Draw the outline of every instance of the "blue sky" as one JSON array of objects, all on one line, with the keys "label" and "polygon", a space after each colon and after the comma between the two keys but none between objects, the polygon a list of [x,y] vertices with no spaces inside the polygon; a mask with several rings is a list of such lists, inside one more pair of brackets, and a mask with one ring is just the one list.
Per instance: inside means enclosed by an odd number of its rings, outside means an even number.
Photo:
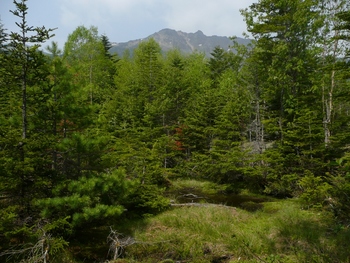
[{"label": "blue sky", "polygon": [[[246,26],[242,16],[240,14],[239,9],[246,8],[251,4],[258,0],[28,0],[27,4],[29,8],[27,17],[29,26],[44,26],[47,28],[59,28],[54,32],[56,36],[49,41],[57,41],[59,45],[62,48],[69,34],[73,32],[75,28],[81,25],[88,27],[92,25],[98,27],[99,33],[107,35],[112,42],[123,42],[146,37],[164,28],[169,28],[189,33],[200,30],[207,35],[232,36],[242,37],[242,33],[246,31]],[[12,0],[0,0],[0,18],[5,28],[9,31],[18,31],[15,23],[17,18],[8,10],[14,10],[15,6]]]}]

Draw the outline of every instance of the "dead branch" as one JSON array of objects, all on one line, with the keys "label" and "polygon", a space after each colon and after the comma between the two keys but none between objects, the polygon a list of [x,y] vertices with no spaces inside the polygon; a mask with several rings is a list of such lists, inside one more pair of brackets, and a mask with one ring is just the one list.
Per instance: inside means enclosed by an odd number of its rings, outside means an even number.
[{"label": "dead branch", "polygon": [[192,201],[196,199],[202,199],[206,200],[208,198],[200,196],[199,196],[195,194],[191,193],[185,193],[187,194],[183,194],[177,197],[178,199],[179,197],[182,198],[191,199]]},{"label": "dead branch", "polygon": [[123,254],[124,250],[125,247],[134,244],[136,241],[131,237],[123,237],[123,235],[114,230],[110,227],[110,233],[107,238],[107,242],[110,243],[110,247],[108,252],[108,256],[111,252],[113,255],[113,260],[115,260],[121,256]]},{"label": "dead branch", "polygon": [[37,243],[33,245],[29,243],[25,245],[29,247],[18,249],[12,249],[5,251],[0,254],[0,257],[5,256],[9,259],[13,257],[22,256],[25,258],[20,261],[20,262],[24,262],[37,263],[42,262],[47,263],[48,258],[48,254],[49,248],[47,244],[46,246],[46,237],[42,237]]},{"label": "dead branch", "polygon": [[191,198],[196,199],[201,198],[203,197],[200,197],[197,195],[190,193],[186,194],[183,194],[182,197]]},{"label": "dead branch", "polygon": [[20,257],[25,258],[20,261],[21,262],[39,263],[40,262],[47,263],[49,256],[48,251],[49,253],[49,240],[51,239],[51,235],[47,235],[45,231],[43,230],[42,229],[43,233],[38,240],[38,242],[33,245],[32,243],[28,243],[24,245],[26,247],[15,249],[10,249],[0,253],[0,257],[7,256],[8,260],[9,259],[13,257]]}]

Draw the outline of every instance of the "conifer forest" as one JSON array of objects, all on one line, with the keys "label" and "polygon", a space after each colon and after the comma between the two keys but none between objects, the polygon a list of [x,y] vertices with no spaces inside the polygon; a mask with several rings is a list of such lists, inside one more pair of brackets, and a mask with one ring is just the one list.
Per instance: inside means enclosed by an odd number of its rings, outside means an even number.
[{"label": "conifer forest", "polygon": [[[0,20],[0,262],[350,262],[350,96],[350,3],[346,0],[260,0],[241,11],[251,41],[250,45],[238,45],[232,37],[232,50],[224,50],[219,46],[212,50],[210,58],[199,52],[184,54],[175,49],[163,53],[159,44],[152,39],[142,41],[134,51],[111,55],[109,36],[99,34],[97,27],[78,26],[68,37],[62,50],[50,39],[57,29],[28,24],[26,16],[30,11],[25,0],[15,0],[12,13],[17,19],[18,31],[9,32]],[[133,247],[136,225],[154,218],[185,209],[184,217],[197,207],[173,207],[168,192],[178,180],[184,179],[224,186],[226,192],[238,194],[244,192],[281,202],[292,202],[300,213],[312,213],[320,224],[327,225],[326,242],[317,240],[317,249],[309,249],[304,256],[302,250],[310,244],[308,237],[298,242],[288,238],[289,246],[296,247],[294,252],[287,250],[276,252],[286,239],[279,239],[276,249],[255,249],[253,243],[242,241],[225,248],[234,252],[225,258],[212,256],[219,247],[209,243],[201,251],[202,258],[192,249],[187,254],[178,252],[165,241],[158,244],[160,253],[144,244],[144,255],[131,255],[121,241]],[[103,250],[98,259],[86,253],[83,259],[77,251],[99,235],[117,248],[97,246],[90,250]],[[213,216],[223,207],[206,207],[213,210]],[[257,217],[259,211],[245,215]],[[130,238],[120,238],[121,231]],[[271,208],[270,221],[275,218]],[[293,228],[303,227],[301,222]]]}]

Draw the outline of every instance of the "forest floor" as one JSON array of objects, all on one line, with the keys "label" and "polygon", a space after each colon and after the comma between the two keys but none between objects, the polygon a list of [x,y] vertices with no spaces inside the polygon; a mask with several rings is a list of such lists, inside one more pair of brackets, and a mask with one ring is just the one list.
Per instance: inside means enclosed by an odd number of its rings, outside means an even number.
[{"label": "forest floor", "polygon": [[[125,235],[118,235],[118,256],[116,260],[104,261],[114,263],[161,262],[165,263],[206,262],[210,263],[233,262],[350,262],[350,229],[338,224],[332,215],[326,211],[314,210],[304,210],[297,199],[275,199],[243,192],[239,194],[226,194],[226,187],[207,182],[200,182],[193,180],[179,180],[174,183],[172,188],[167,194],[175,205],[167,211],[155,216],[149,216],[142,220],[129,220],[112,227]],[[104,242],[99,248],[107,254],[108,248],[105,237]],[[111,260],[114,256],[112,249],[108,256]],[[92,261],[91,257],[87,262],[104,262],[96,260]],[[228,196],[227,203],[221,198]]]}]

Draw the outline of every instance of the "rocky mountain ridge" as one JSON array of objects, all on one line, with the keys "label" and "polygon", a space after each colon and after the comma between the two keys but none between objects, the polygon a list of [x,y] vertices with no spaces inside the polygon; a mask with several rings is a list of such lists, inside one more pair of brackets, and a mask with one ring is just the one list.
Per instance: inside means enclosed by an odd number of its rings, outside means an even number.
[{"label": "rocky mountain ridge", "polygon": [[[205,53],[209,57],[211,53],[216,46],[219,46],[226,50],[229,49],[233,42],[229,37],[223,36],[207,36],[200,30],[194,33],[188,33],[171,29],[163,29],[143,39],[132,40],[127,42],[119,43],[113,43],[112,42],[113,46],[110,50],[111,53],[116,53],[120,56],[122,56],[126,49],[132,51],[137,47],[140,42],[153,38],[160,45],[161,49],[165,52],[172,49],[178,49],[184,53],[191,53],[196,51]],[[236,38],[236,41],[241,44],[247,44],[251,41],[248,39],[240,38]]]}]

